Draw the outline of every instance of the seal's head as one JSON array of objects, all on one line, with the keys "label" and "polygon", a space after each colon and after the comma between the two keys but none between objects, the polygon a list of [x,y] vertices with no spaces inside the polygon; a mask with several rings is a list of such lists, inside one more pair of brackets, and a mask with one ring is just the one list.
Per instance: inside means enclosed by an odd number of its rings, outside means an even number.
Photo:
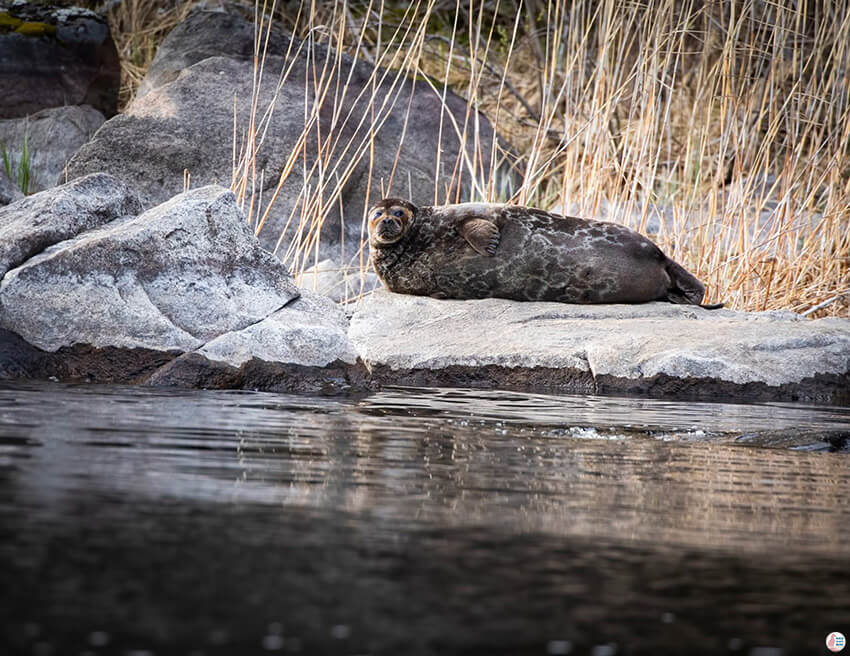
[{"label": "seal's head", "polygon": [[368,217],[368,228],[370,240],[370,245],[374,248],[386,247],[396,243],[402,238],[413,221],[417,208],[408,201],[396,198],[384,198],[369,210]]}]

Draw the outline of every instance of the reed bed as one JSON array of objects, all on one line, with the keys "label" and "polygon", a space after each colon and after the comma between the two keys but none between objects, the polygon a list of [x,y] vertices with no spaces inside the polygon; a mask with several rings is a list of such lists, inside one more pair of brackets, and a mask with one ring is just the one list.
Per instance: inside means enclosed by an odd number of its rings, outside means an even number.
[{"label": "reed bed", "polygon": [[[658,0],[654,2],[599,0],[420,2],[278,3],[270,0],[252,5],[256,21],[255,90],[264,74],[285,83],[287,72],[264,69],[266,36],[270,21],[279,22],[303,40],[292,47],[310,51],[314,95],[332,107],[333,123],[318,137],[318,102],[304,102],[305,130],[274,190],[297,179],[306,180],[289,219],[297,234],[282,254],[296,275],[315,262],[322,229],[356,163],[372,161],[375,134],[392,106],[403,112],[408,99],[397,93],[371,97],[375,111],[364,117],[346,115],[335,101],[344,93],[348,71],[339,53],[344,52],[377,66],[365,93],[374,93],[383,79],[397,89],[403,76],[412,76],[444,98],[448,88],[467,99],[471,108],[462,124],[445,115],[443,129],[456,131],[474,153],[442,164],[464,176],[468,197],[485,201],[512,202],[620,222],[650,235],[668,253],[708,284],[707,298],[741,310],[790,309],[813,317],[850,314],[850,9],[842,3],[808,2]],[[254,101],[249,125],[234,125],[233,188],[257,228],[277,198],[276,190],[262,192],[265,172],[257,170],[256,157],[274,109]],[[486,117],[513,147],[482,152],[476,109]],[[413,198],[420,204],[457,201],[459,185],[435,186],[433,198]],[[382,185],[401,193],[405,180],[371,180],[370,196],[378,196]],[[516,182],[509,188],[499,177],[495,163],[507,158]],[[355,137],[341,144],[338,128],[350,121],[360,122]],[[343,265],[363,273],[368,265],[362,244],[358,258]],[[364,217],[365,206],[342,208],[348,221]],[[275,54],[293,60],[296,51]]]}]

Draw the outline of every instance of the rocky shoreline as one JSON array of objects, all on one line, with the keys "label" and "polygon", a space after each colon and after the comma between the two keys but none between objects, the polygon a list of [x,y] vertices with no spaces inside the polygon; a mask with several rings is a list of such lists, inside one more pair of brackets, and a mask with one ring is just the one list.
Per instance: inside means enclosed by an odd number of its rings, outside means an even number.
[{"label": "rocky shoreline", "polygon": [[791,312],[748,313],[664,304],[578,306],[552,303],[519,303],[505,300],[451,301],[392,294],[381,289],[344,308],[318,294],[296,287],[283,264],[260,246],[229,190],[213,185],[185,192],[145,212],[130,186],[107,174],[94,174],[0,207],[0,379],[48,379],[71,382],[120,383],[219,389],[227,388],[314,392],[364,391],[385,385],[482,387],[560,392],[644,394],[674,398],[781,400],[850,403],[850,319],[806,320]]},{"label": "rocky shoreline", "polygon": [[[82,21],[90,28],[73,52],[84,61],[73,77],[59,69],[40,103],[4,106],[0,128],[10,141],[9,177],[0,170],[0,378],[307,392],[362,391],[386,385],[483,387],[561,392],[636,394],[682,398],[785,400],[850,404],[850,319],[805,320],[792,312],[716,312],[667,304],[580,306],[499,300],[449,301],[394,295],[380,289],[353,303],[337,304],[375,287],[376,277],[339,273],[340,264],[359,258],[362,211],[376,195],[375,180],[395,179],[414,200],[432,195],[435,172],[455,181],[462,198],[470,193],[470,183],[441,170],[433,140],[448,113],[459,126],[471,114],[465,100],[449,92],[444,99],[414,80],[375,81],[376,67],[344,55],[338,59],[349,74],[347,92],[338,98],[344,117],[367,112],[363,90],[374,84],[395,101],[380,111],[380,130],[373,131],[374,162],[344,149],[327,160],[351,162],[351,175],[321,204],[327,212],[314,267],[303,272],[301,290],[277,256],[289,233],[281,234],[314,176],[281,184],[289,155],[323,125],[353,143],[372,128],[346,121],[319,102],[311,129],[300,106],[314,93],[302,78],[313,57],[328,57],[328,51],[292,49],[293,75],[283,83],[273,76],[259,85],[259,104],[279,103],[256,159],[267,195],[281,192],[265,226],[249,223],[232,192],[214,182],[232,179],[234,162],[233,125],[244,123],[251,109],[253,24],[238,13],[197,10],[164,40],[135,100],[126,111],[107,120],[117,99],[115,49],[104,21],[89,13],[48,12],[41,24],[48,33],[56,21]],[[447,129],[439,150],[446,162],[461,160],[469,146]],[[24,32],[6,30],[0,38],[11,53],[39,45]],[[12,179],[26,158],[34,195],[23,196]],[[491,124],[477,114],[484,153],[498,138]],[[289,51],[290,35],[273,32],[272,52]],[[9,58],[3,66],[23,76],[30,63]],[[73,87],[77,105],[55,106]],[[97,110],[85,103],[109,95]],[[281,58],[270,57],[269,68],[281,68]],[[24,20],[7,13],[12,26]],[[511,175],[496,171],[507,186]]]}]

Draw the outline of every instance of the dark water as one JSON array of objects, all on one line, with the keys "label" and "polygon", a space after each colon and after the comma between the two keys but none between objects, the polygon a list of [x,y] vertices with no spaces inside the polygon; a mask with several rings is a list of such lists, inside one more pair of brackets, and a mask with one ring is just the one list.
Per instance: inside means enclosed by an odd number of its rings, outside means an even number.
[{"label": "dark water", "polygon": [[555,397],[459,390],[395,390],[357,399],[297,397],[255,393],[181,392],[120,388],[35,385],[0,389],[0,653],[67,654],[595,654],[729,653],[756,656],[827,653],[824,637],[835,629],[850,635],[850,487],[848,483],[850,409],[776,405],[698,404],[598,397]]}]

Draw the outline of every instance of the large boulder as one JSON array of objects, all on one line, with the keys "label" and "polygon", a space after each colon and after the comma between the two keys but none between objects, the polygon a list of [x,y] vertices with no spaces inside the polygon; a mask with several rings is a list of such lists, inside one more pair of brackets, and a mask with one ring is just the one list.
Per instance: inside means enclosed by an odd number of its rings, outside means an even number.
[{"label": "large boulder", "polygon": [[[394,75],[342,54],[338,79],[345,84],[317,99],[310,72],[338,55],[320,47],[294,44],[288,60],[284,56],[288,36],[274,36],[258,92],[259,119],[273,103],[269,124],[262,128],[262,143],[256,155],[256,177],[263,204],[272,198],[283,171],[285,178],[269,216],[259,230],[261,244],[283,255],[300,220],[324,222],[319,247],[310,250],[309,264],[330,258],[347,265],[360,249],[363,212],[392,178],[390,193],[412,197],[419,202],[434,200],[435,183],[442,197],[459,180],[466,197],[472,192],[466,164],[490,153],[494,138],[493,128],[461,98],[448,92],[445,103],[426,83],[402,78],[394,85]],[[73,157],[67,169],[69,179],[105,169],[138,186],[146,208],[161,203],[182,189],[186,170],[194,184],[231,184],[233,168],[234,111],[237,129],[237,146],[242,143],[252,107],[253,26],[237,15],[197,10],[162,43],[141,92],[125,113],[105,123],[91,140]],[[305,188],[313,195],[320,184],[326,184],[321,207],[310,208],[302,218]],[[461,129],[469,121],[465,159],[453,121]],[[305,115],[317,102],[319,121],[305,130]],[[322,143],[321,169],[312,170]],[[438,149],[441,153],[441,169],[436,178]],[[279,87],[279,76],[286,66],[286,79]],[[285,224],[291,219],[290,227],[281,240]],[[457,171],[453,170],[458,159],[464,160]]]},{"label": "large boulder", "polygon": [[[249,20],[235,8],[230,11],[214,11],[199,10],[194,12],[172,30],[160,46],[137,90],[136,97],[140,98],[155,88],[174,81],[184,69],[211,57],[225,57],[249,62],[253,57],[255,32],[253,22]],[[291,41],[292,36],[274,27],[268,32],[269,40],[265,50],[270,54],[278,56],[285,52]]]},{"label": "large boulder", "polygon": [[18,0],[0,0],[0,78],[3,82],[3,91],[0,95],[0,118],[22,117],[50,107],[88,104],[109,117],[116,113],[120,83],[120,61],[105,18],[93,12],[78,8],[61,8]]},{"label": "large boulder", "polygon": [[54,244],[70,239],[81,233],[123,217],[136,215],[142,210],[137,196],[126,184],[111,176],[100,173],[81,178],[67,185],[45,191],[19,200],[0,209],[0,280],[11,269],[17,267]]},{"label": "large boulder", "polygon": [[659,303],[632,305],[573,305],[554,303],[522,303],[498,299],[450,301],[394,294],[381,290],[360,301],[352,318],[349,335],[364,362],[377,379],[402,384],[479,385],[510,387],[546,387],[585,392],[615,391],[702,395],[711,397],[804,398],[811,400],[850,400],[850,320],[834,318],[808,321],[791,312],[747,313]]},{"label": "large boulder", "polygon": [[103,113],[87,105],[77,105],[46,109],[24,118],[0,120],[0,142],[6,154],[12,174],[18,178],[22,168],[22,160],[26,151],[29,176],[27,193],[34,193],[64,182],[63,170],[68,160],[83,144],[87,142],[105,120]]},{"label": "large boulder", "polygon": [[94,346],[140,347],[161,350],[193,350],[228,331],[240,330],[263,319],[299,296],[283,264],[260,247],[245,222],[230,191],[212,185],[183,194],[137,217],[104,225],[49,248],[8,273],[0,285],[0,326],[23,337],[29,343],[49,352],[78,342]]},{"label": "large boulder", "polygon": [[312,390],[346,386],[357,356],[347,336],[347,321],[341,309],[329,299],[298,290],[280,260],[261,248],[229,190],[214,185],[186,192],[140,215],[139,199],[121,182],[105,174],[96,174],[25,199],[0,210],[0,253],[5,274],[0,282],[0,378],[46,378],[203,387],[261,387],[265,389]]}]

